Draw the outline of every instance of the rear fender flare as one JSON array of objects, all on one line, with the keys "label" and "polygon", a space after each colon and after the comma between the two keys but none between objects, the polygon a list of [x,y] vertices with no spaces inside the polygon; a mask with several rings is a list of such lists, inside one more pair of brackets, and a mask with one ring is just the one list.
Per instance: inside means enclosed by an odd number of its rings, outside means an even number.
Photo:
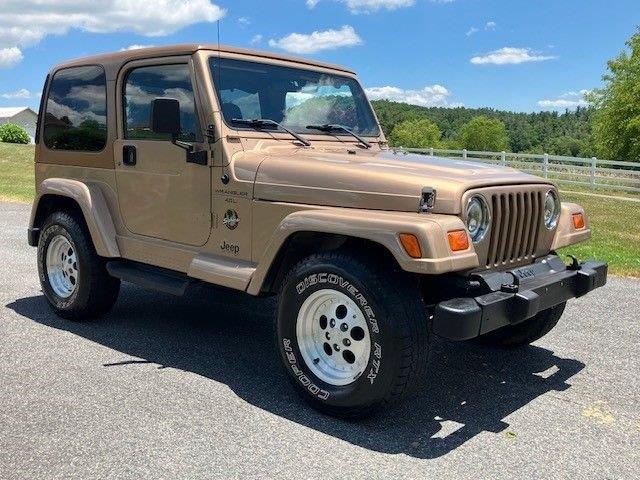
[{"label": "rear fender flare", "polygon": [[120,257],[120,252],[116,239],[116,231],[111,214],[104,196],[100,188],[96,185],[75,180],[60,178],[48,178],[39,185],[36,198],[33,205],[30,223],[31,228],[41,226],[36,225],[38,210],[44,197],[49,195],[69,198],[75,202],[81,210],[97,253],[103,257]]}]

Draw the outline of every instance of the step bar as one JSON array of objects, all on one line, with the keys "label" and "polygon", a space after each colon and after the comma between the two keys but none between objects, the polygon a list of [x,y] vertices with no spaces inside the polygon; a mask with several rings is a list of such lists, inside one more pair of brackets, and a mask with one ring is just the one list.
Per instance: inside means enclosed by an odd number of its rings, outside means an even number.
[{"label": "step bar", "polygon": [[190,285],[198,282],[190,278],[185,274],[162,268],[124,260],[113,260],[107,262],[106,266],[107,270],[110,275],[123,281],[166,293],[178,296],[182,296]]}]

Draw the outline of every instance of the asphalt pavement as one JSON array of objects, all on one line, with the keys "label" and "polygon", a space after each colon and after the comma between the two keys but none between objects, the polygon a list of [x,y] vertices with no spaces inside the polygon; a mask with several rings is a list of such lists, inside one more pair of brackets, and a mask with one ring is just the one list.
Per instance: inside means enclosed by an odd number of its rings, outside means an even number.
[{"label": "asphalt pavement", "polygon": [[640,281],[613,277],[604,288],[570,303],[558,327],[534,345],[517,351],[501,351],[466,343],[433,341],[426,390],[398,407],[366,421],[345,422],[318,414],[298,399],[282,372],[272,339],[273,301],[200,287],[181,299],[125,284],[113,312],[94,323],[75,323],[57,318],[50,311],[38,285],[34,250],[26,245],[28,205],[0,203],[0,479],[141,478],[165,479],[234,478],[330,478],[575,479],[640,479]]}]

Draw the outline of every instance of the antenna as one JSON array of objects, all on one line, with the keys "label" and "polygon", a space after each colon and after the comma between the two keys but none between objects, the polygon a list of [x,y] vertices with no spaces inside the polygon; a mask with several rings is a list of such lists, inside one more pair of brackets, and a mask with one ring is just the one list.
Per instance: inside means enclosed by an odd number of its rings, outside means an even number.
[{"label": "antenna", "polygon": [[218,88],[220,88],[221,67],[220,54],[220,19],[218,19],[217,22],[217,47],[218,66],[217,70],[218,70],[217,80],[218,84]]},{"label": "antenna", "polygon": [[[215,88],[217,88],[219,93],[221,86],[221,68],[220,45],[220,18],[217,21],[217,55],[218,59],[217,72],[217,76]],[[228,184],[229,180],[229,176],[226,171],[225,163],[223,159],[222,170],[221,181],[224,185]],[[225,115],[222,111],[222,105],[220,105],[220,116]],[[221,102],[221,98],[218,94],[218,101]]]}]

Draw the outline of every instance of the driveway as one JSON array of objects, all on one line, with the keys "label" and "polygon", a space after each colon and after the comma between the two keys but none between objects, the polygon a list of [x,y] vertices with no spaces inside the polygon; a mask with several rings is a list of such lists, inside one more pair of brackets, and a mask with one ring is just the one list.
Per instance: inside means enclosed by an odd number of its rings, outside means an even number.
[{"label": "driveway", "polygon": [[25,244],[29,206],[0,203],[0,479],[87,478],[345,478],[515,478],[620,479],[640,478],[640,325],[640,281],[612,277],[607,286],[589,296],[571,302],[557,329],[533,346],[516,351],[500,351],[465,343],[433,341],[428,385],[420,395],[378,417],[361,422],[345,422],[320,415],[304,405],[289,386],[278,362],[272,338],[273,301],[207,288],[196,288],[180,299],[125,284],[113,313],[94,323],[74,323],[52,316],[38,285],[34,250]]}]

